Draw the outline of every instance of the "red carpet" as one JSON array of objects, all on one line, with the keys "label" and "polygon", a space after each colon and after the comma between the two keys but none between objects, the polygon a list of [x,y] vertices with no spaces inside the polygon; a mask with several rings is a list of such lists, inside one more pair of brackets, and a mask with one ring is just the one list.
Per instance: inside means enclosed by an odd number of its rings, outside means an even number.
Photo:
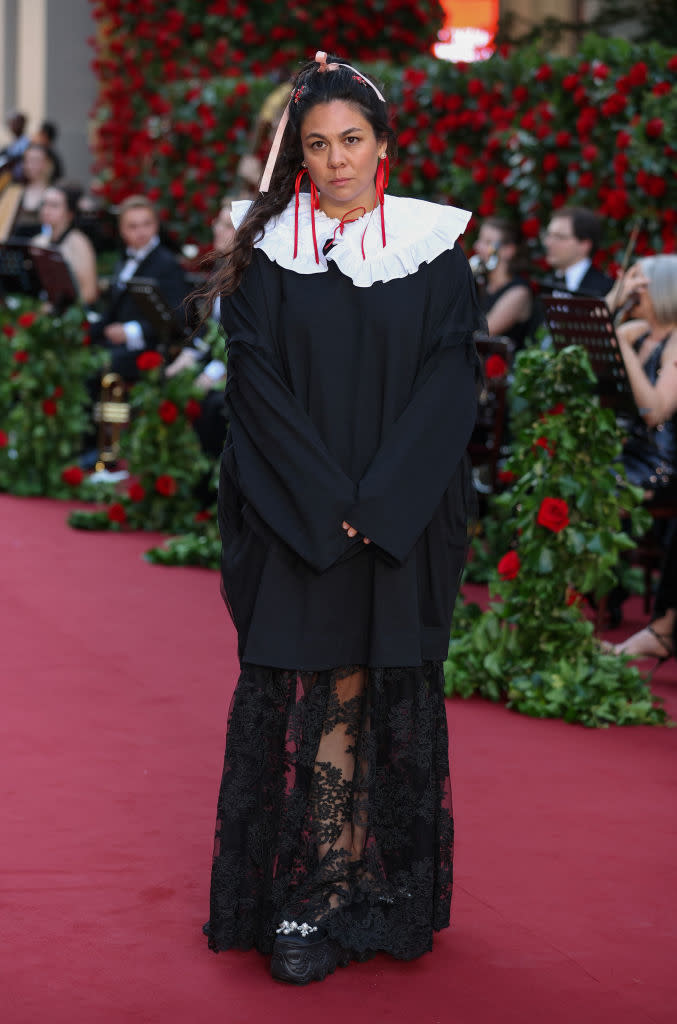
[{"label": "red carpet", "polygon": [[[642,728],[599,731],[523,718],[483,701],[449,702],[458,844],[453,927],[438,937],[434,953],[408,965],[381,958],[340,971],[325,983],[298,990],[272,983],[258,954],[211,954],[199,929],[206,917],[212,833],[228,703],[236,677],[233,633],[221,604],[214,572],[153,567],[140,558],[154,538],[69,531],[64,504],[0,496],[0,563],[2,567],[2,793],[1,1020],[7,1024],[214,1024],[369,1021],[490,1024],[672,1024],[676,1017],[677,729]],[[654,687],[677,719],[677,663],[671,661],[658,672]],[[638,601],[624,628],[629,633],[641,619]]]}]

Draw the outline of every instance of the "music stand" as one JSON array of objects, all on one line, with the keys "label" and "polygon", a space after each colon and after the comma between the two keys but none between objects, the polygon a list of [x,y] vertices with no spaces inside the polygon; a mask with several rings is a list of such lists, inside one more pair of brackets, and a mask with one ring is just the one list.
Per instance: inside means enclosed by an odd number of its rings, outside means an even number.
[{"label": "music stand", "polygon": [[40,293],[40,283],[29,249],[28,243],[15,240],[0,243],[0,293],[5,294],[19,293],[35,297]]},{"label": "music stand", "polygon": [[554,347],[559,350],[571,345],[578,345],[585,348],[598,382],[597,392],[603,405],[611,406],[633,417],[637,417],[637,408],[628,377],[610,311],[604,299],[577,295],[543,296],[542,300]]},{"label": "music stand", "polygon": [[155,280],[151,278],[132,277],[127,284],[128,290],[134,297],[137,306],[142,317],[149,321],[165,351],[169,350],[172,340],[172,336],[179,333],[178,327],[171,309],[157,289]]},{"label": "music stand", "polygon": [[32,245],[28,249],[41,285],[47,296],[48,300],[56,313],[60,314],[77,301],[78,297],[78,289],[68,265],[59,251],[55,249]]}]

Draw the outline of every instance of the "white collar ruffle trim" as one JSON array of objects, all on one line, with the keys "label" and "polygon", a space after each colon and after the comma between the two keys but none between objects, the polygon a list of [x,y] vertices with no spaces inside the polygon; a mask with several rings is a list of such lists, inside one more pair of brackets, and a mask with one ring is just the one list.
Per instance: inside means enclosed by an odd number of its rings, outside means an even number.
[{"label": "white collar ruffle trim", "polygon": [[[316,263],[313,244],[309,193],[301,193],[299,209],[299,241],[297,258],[293,259],[294,241],[294,198],[276,219],[268,223],[263,238],[254,244],[274,262],[286,269],[305,274],[326,272],[330,260],[358,287],[368,287],[377,282],[387,282],[416,272],[422,263],[428,263],[453,246],[468,224],[472,213],[456,207],[434,204],[423,200],[386,195],[385,202],[386,247],[382,245],[380,212],[378,206],[367,215],[345,224],[343,234],[336,230],[335,244],[325,257],[321,248],[333,235],[340,222],[327,216],[320,209],[314,212],[320,263]],[[250,205],[250,201],[235,201],[232,205],[233,225],[238,229]],[[366,259],[362,255],[363,234]]]}]

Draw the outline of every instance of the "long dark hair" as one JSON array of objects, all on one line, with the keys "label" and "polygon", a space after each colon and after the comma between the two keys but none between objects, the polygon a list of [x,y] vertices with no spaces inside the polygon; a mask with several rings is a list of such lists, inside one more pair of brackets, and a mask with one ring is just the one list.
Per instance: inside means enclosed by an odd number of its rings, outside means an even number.
[{"label": "long dark hair", "polygon": [[[284,132],[268,192],[259,194],[253,202],[237,232],[233,245],[223,265],[210,282],[208,308],[211,308],[217,296],[235,291],[246,268],[251,262],[254,245],[263,237],[266,224],[285,209],[294,193],[295,179],[302,165],[301,125],[308,111],[317,104],[341,100],[356,106],[371,126],[378,140],[386,139],[388,156],[394,158],[396,151],[395,134],[389,122],[386,102],[381,101],[372,87],[349,67],[341,65],[335,70],[320,72],[318,63],[314,61],[305,65],[296,76],[290,91],[289,120]],[[328,63],[338,63],[340,58],[328,56]]]}]

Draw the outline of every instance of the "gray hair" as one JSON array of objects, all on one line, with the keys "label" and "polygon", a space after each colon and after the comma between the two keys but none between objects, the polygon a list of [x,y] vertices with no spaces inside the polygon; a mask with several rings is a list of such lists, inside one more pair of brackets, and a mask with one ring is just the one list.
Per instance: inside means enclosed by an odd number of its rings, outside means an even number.
[{"label": "gray hair", "polygon": [[648,291],[656,317],[660,323],[666,323],[677,322],[677,254],[662,254],[639,259],[639,265],[648,280]]}]

